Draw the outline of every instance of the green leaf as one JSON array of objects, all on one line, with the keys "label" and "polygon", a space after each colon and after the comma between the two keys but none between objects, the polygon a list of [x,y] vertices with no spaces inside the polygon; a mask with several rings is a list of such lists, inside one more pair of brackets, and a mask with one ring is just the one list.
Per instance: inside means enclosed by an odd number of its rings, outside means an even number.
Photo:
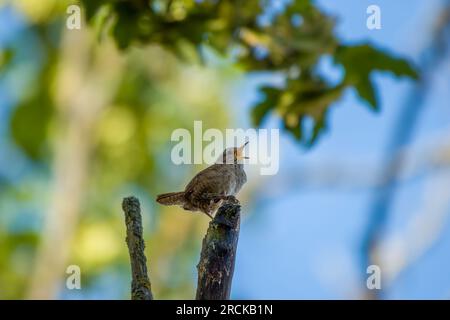
[{"label": "green leaf", "polygon": [[11,61],[14,55],[14,51],[11,49],[5,49],[4,51],[0,52],[0,71],[4,69]]},{"label": "green leaf", "polygon": [[261,102],[254,106],[251,112],[252,121],[255,126],[260,126],[271,111],[276,107],[278,98],[279,100],[280,90],[272,87],[263,87],[259,90],[262,91],[264,97]]},{"label": "green leaf", "polygon": [[[284,125],[284,129],[291,133],[297,141],[301,141],[303,136],[302,127],[302,126],[298,124],[296,125],[290,125],[288,120],[285,118],[284,120],[283,118]],[[301,117],[297,120],[302,120],[302,117]]]},{"label": "green leaf", "polygon": [[48,138],[48,129],[55,110],[53,101],[50,94],[48,83],[51,83],[53,76],[52,62],[55,63],[52,59],[53,54],[49,54],[49,59],[48,64],[44,67],[42,72],[36,80],[35,86],[31,89],[26,98],[18,104],[11,115],[10,126],[11,135],[15,143],[24,151],[27,156],[36,161],[42,161],[48,155],[46,147],[49,145]]},{"label": "green leaf", "polygon": [[308,147],[312,147],[318,140],[319,136],[326,130],[327,126],[326,127],[327,113],[328,109],[325,109],[322,114],[320,118],[314,124],[314,125],[311,136],[308,142],[307,143]]},{"label": "green leaf", "polygon": [[113,28],[113,35],[119,48],[124,49],[128,47],[137,36],[138,38],[139,30],[138,22],[139,17],[139,13],[132,8],[130,4],[126,3],[118,3],[115,7],[120,14],[117,15],[117,19],[115,24]]},{"label": "green leaf", "polygon": [[103,0],[82,0],[82,2],[84,6],[86,14],[86,20],[89,21],[94,17],[104,4],[109,4],[107,3],[111,1]]},{"label": "green leaf", "polygon": [[20,105],[14,110],[11,121],[11,130],[12,136],[16,144],[33,160],[40,160],[45,155],[44,148],[48,135],[48,126],[50,121],[51,111],[47,99],[41,96]]},{"label": "green leaf", "polygon": [[368,102],[371,107],[375,110],[379,110],[379,104],[377,96],[375,92],[374,85],[372,81],[368,76],[367,78],[363,78],[354,85],[360,97],[364,100]]},{"label": "green leaf", "polygon": [[[230,0],[197,2],[178,0],[168,2],[139,0],[129,1],[103,0],[83,0],[90,16],[108,4],[111,8],[110,16],[115,17],[111,32],[119,48],[123,49],[137,43],[146,45],[155,44],[160,45],[174,54],[184,63],[198,63],[202,59],[198,54],[199,48],[206,45],[223,56],[234,46],[238,46],[242,49],[234,61],[246,72],[261,71],[289,74],[289,70],[297,69],[299,75],[288,77],[288,84],[282,89],[267,87],[262,88],[263,100],[252,108],[251,117],[254,124],[260,126],[271,112],[276,111],[283,121],[285,129],[296,137],[300,142],[309,146],[315,143],[326,127],[328,108],[340,98],[343,88],[353,87],[360,98],[376,111],[380,108],[375,86],[371,78],[373,71],[390,72],[396,76],[405,76],[417,79],[417,73],[409,62],[366,44],[353,46],[343,45],[335,36],[335,18],[323,12],[311,1],[291,1],[283,12],[278,12],[270,24],[262,25],[257,22],[261,12],[268,10],[267,2]],[[342,83],[334,87],[328,85],[326,80],[314,73],[323,55],[334,56],[335,62],[343,66],[345,73]],[[302,23],[294,26],[292,19],[294,15],[300,15]],[[308,119],[312,119],[312,127],[303,125]]]},{"label": "green leaf", "polygon": [[372,71],[378,71],[389,72],[398,77],[409,77],[417,80],[418,75],[416,71],[409,62],[404,59],[395,57],[384,51],[375,48],[367,44],[363,45],[351,46],[340,45],[337,49],[334,58],[336,63],[341,64],[345,70],[344,84],[355,87],[359,96],[371,106],[375,110],[379,110],[379,103],[375,93],[374,85],[370,78]]}]

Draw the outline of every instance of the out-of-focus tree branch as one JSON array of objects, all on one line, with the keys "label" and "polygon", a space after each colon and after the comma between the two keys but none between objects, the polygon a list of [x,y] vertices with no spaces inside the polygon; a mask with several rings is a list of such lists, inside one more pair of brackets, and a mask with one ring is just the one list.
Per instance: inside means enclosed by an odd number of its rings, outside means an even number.
[{"label": "out-of-focus tree branch", "polygon": [[[117,84],[117,71],[120,65],[118,56],[111,52],[111,46],[92,51],[91,46],[93,39],[91,34],[79,31],[77,32],[66,32],[63,39],[60,67],[60,72],[56,81],[57,87],[55,99],[58,103],[60,120],[66,125],[61,127],[53,163],[54,178],[52,199],[45,219],[41,242],[35,260],[35,268],[32,275],[28,294],[28,298],[35,299],[51,299],[56,297],[61,278],[66,268],[65,264],[70,254],[71,242],[77,224],[81,206],[84,197],[83,192],[88,175],[90,154],[93,143],[93,132],[102,110],[107,106],[111,99]],[[92,58],[97,63],[92,63]],[[104,55],[105,50],[109,53]]]},{"label": "out-of-focus tree branch", "polygon": [[402,271],[415,262],[435,244],[442,234],[445,225],[449,218],[450,210],[450,172],[446,174],[433,176],[427,184],[423,197],[423,204],[412,216],[403,230],[396,233],[380,242],[374,249],[373,255],[383,268],[383,283],[385,288],[389,288]]}]

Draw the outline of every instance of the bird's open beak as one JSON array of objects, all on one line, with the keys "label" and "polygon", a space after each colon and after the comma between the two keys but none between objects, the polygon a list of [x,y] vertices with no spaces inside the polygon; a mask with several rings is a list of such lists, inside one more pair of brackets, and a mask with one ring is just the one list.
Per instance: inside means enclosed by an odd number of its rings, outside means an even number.
[{"label": "bird's open beak", "polygon": [[245,156],[243,156],[243,151],[245,147],[249,142],[247,142],[249,141],[245,142],[242,146],[238,148],[237,153],[238,158],[239,160],[244,159],[249,159],[249,157]]}]

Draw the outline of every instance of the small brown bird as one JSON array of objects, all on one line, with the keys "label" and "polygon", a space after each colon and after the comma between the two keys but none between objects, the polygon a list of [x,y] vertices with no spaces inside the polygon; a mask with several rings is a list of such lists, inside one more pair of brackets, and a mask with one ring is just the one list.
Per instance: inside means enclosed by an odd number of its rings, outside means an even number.
[{"label": "small brown bird", "polygon": [[166,205],[178,205],[186,210],[193,211],[200,211],[206,214],[212,219],[214,214],[223,202],[239,203],[235,196],[247,180],[242,161],[244,159],[249,159],[243,155],[243,149],[248,143],[247,141],[243,146],[225,149],[223,153],[218,159],[216,163],[201,171],[189,182],[184,191],[167,193],[158,195],[156,201],[161,204]]}]

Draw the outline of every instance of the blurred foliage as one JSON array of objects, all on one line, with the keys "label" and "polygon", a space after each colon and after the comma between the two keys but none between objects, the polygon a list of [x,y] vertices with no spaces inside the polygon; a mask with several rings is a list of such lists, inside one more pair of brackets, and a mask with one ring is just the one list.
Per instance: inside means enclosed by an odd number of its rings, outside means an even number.
[{"label": "blurred foliage", "polygon": [[[275,111],[279,114],[283,121],[285,129],[291,133],[303,144],[310,145],[314,143],[326,127],[327,113],[329,108],[341,95],[346,88],[354,87],[360,97],[374,109],[379,109],[373,81],[369,78],[373,71],[387,71],[399,76],[417,77],[416,73],[409,63],[367,44],[351,46],[342,44],[334,35],[334,19],[324,14],[310,0],[288,1],[285,10],[277,13],[269,23],[261,22],[261,18],[270,8],[270,1],[207,0],[201,1],[186,0],[156,1],[139,0],[131,1],[97,0],[83,0],[89,22],[101,13],[103,21],[112,21],[98,25],[100,31],[109,30],[119,47],[123,49],[134,43],[146,44],[157,43],[180,57],[185,57],[185,51],[194,52],[201,58],[202,46],[209,46],[222,55],[234,55],[236,62],[247,72],[260,71],[281,72],[287,76],[286,85],[282,88],[262,88],[262,102],[254,107],[252,115],[254,123],[259,126],[270,112]],[[339,84],[333,86],[321,75],[317,71],[319,60],[326,55],[333,55],[335,62],[343,67],[345,76]],[[303,123],[308,118],[313,121],[312,133]]]},{"label": "blurred foliage", "polygon": [[[74,42],[72,51],[81,56],[87,70],[94,70],[103,54],[105,59],[119,56],[120,64],[112,64],[108,67],[117,70],[117,86],[108,105],[102,110],[87,141],[91,146],[87,179],[83,192],[80,216],[70,255],[70,263],[80,265],[83,272],[84,297],[99,291],[108,292],[113,297],[127,297],[129,282],[128,254],[123,239],[123,218],[120,209],[120,198],[129,193],[137,195],[143,202],[144,220],[151,277],[156,297],[161,298],[192,298],[195,268],[201,239],[207,222],[201,215],[180,214],[177,209],[156,207],[151,199],[158,193],[178,189],[197,168],[177,167],[167,161],[171,131],[177,128],[192,128],[194,120],[202,119],[204,128],[226,128],[234,118],[222,100],[223,88],[241,72],[271,72],[284,75],[286,81],[282,87],[261,87],[261,102],[252,108],[252,119],[259,127],[271,112],[279,115],[286,130],[292,134],[304,145],[312,145],[326,128],[328,110],[347,88],[354,87],[360,97],[374,109],[380,109],[371,75],[375,71],[386,71],[398,76],[416,77],[416,73],[408,62],[366,44],[351,46],[342,43],[334,34],[334,19],[323,13],[309,1],[292,1],[282,10],[273,10],[270,1],[205,0],[201,1],[187,0],[81,0],[88,28],[70,31],[65,29],[66,8],[77,1],[61,0],[18,0],[4,1],[24,22],[26,28],[19,30],[5,48],[0,48],[0,63],[1,79],[9,85],[14,105],[8,114],[8,132],[2,132],[9,142],[1,141],[0,157],[9,159],[14,165],[0,171],[0,182],[4,173],[11,170],[8,183],[0,186],[0,298],[19,298],[25,296],[35,251],[42,234],[43,219],[51,201],[58,141],[75,117],[64,114],[65,100],[61,98],[72,83],[63,81],[62,70],[66,68],[78,76],[81,71],[67,61],[63,48],[71,32],[83,39],[91,39],[86,53]],[[333,84],[317,71],[320,61],[325,56],[332,56],[335,63],[343,68],[345,75],[338,84]],[[227,62],[219,68],[208,62],[207,51]],[[106,283],[113,283],[105,289],[102,280],[106,273]],[[62,295],[70,297],[71,293],[62,289]],[[311,130],[304,124],[312,120]]]},{"label": "blurred foliage", "polygon": [[7,65],[11,60],[13,56],[13,51],[9,49],[7,49],[0,52],[0,71],[7,66]]},{"label": "blurred foliage", "polygon": [[[112,94],[112,101],[101,113],[89,138],[93,146],[89,160],[89,177],[84,190],[80,218],[73,242],[69,262],[82,268],[83,297],[88,298],[102,292],[102,297],[125,298],[129,297],[129,260],[123,232],[124,226],[120,203],[122,197],[130,193],[138,195],[142,201],[149,261],[154,290],[159,298],[189,298],[193,296],[193,272],[206,221],[199,215],[180,214],[175,208],[157,208],[152,200],[157,193],[179,188],[198,167],[178,167],[167,161],[171,132],[178,127],[192,128],[194,120],[203,119],[205,128],[226,128],[232,116],[224,106],[222,89],[230,75],[237,73],[230,66],[208,67],[197,65],[186,65],[157,45],[131,49],[121,55],[106,39],[100,43],[92,42],[87,53],[76,44],[72,51],[87,58],[80,59],[92,70],[98,62],[97,55],[120,56],[121,65],[107,66],[117,69],[118,86]],[[15,159],[15,164],[9,168],[1,168],[0,176],[17,168],[28,168],[16,172],[13,178],[3,185],[0,194],[0,243],[0,298],[22,298],[26,296],[37,245],[42,235],[43,219],[52,199],[52,180],[56,174],[54,165],[60,137],[64,135],[75,115],[65,114],[65,91],[72,92],[81,70],[73,70],[74,81],[64,82],[63,71],[72,67],[64,52],[64,43],[71,33],[64,30],[65,12],[49,6],[49,12],[39,11],[39,17],[29,17],[28,24],[9,45],[18,53],[11,57],[3,75],[12,92],[14,104],[7,119],[9,132],[4,133],[15,144],[0,146],[0,157]],[[104,289],[101,284],[105,275],[123,280],[114,282],[113,288]],[[93,38],[93,31],[76,31],[81,38]],[[61,296],[71,298],[77,293],[66,290],[61,284]],[[33,10],[26,10],[23,16],[33,15]],[[19,147],[20,153],[13,147]]]},{"label": "blurred foliage", "polygon": [[355,87],[360,97],[370,104],[373,109],[378,110],[379,106],[375,91],[374,86],[370,77],[371,72],[375,70],[391,72],[396,76],[408,76],[412,78],[418,78],[415,72],[405,60],[392,57],[379,51],[368,45],[353,46],[353,47],[343,45],[338,48],[335,55],[335,61],[345,67],[345,76],[343,82],[348,85]]}]

